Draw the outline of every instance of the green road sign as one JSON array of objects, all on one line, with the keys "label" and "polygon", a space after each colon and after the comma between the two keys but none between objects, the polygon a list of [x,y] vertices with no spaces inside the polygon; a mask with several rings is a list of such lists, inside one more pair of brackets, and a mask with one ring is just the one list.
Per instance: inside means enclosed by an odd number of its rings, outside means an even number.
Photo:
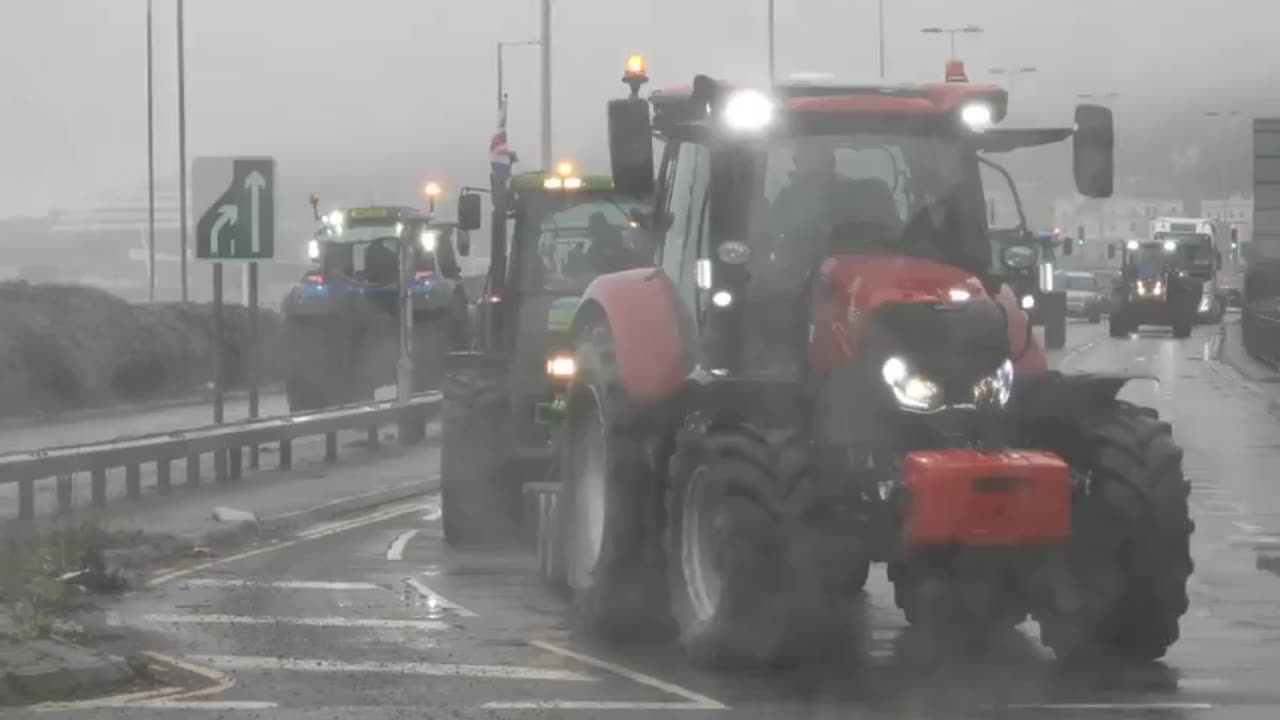
[{"label": "green road sign", "polygon": [[275,160],[268,157],[213,157],[195,159],[192,169],[193,206],[198,218],[196,222],[196,258],[203,261],[224,262],[270,260],[274,255],[275,203]]}]

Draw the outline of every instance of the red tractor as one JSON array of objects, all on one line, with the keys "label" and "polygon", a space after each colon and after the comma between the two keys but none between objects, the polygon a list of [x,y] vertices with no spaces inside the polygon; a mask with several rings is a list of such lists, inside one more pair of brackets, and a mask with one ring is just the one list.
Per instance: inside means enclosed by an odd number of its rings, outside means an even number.
[{"label": "red tractor", "polygon": [[[631,96],[608,104],[613,183],[620,192],[656,198],[643,222],[653,243],[655,266],[599,276],[590,284],[571,324],[576,363],[561,441],[560,481],[540,545],[544,572],[570,590],[577,614],[593,631],[611,638],[675,625],[686,652],[705,663],[771,663],[811,653],[842,626],[873,562],[886,562],[897,603],[914,626],[989,632],[1034,617],[1057,657],[1160,658],[1178,637],[1191,567],[1188,495],[1180,448],[1155,411],[1117,399],[1129,376],[1051,371],[1004,276],[1028,256],[1017,248],[992,252],[979,169],[987,154],[1072,139],[1075,183],[1082,194],[1106,198],[1112,191],[1113,125],[1106,107],[1079,105],[1073,128],[1001,129],[1009,96],[998,86],[968,83],[949,72],[949,82],[908,86],[784,84],[764,93],[697,76],[691,86],[639,96],[643,76],[628,74]],[[655,174],[654,137],[663,145]]]}]

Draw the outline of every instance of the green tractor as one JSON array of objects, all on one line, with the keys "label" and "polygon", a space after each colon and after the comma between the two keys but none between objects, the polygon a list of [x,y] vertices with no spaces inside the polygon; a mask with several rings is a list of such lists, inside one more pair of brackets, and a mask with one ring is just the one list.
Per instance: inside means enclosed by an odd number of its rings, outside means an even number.
[{"label": "green tractor", "polygon": [[[597,275],[651,264],[652,253],[635,244],[643,200],[621,196],[608,176],[577,175],[570,163],[560,163],[555,172],[531,172],[492,182],[490,268],[476,312],[477,335],[474,350],[449,354],[442,422],[441,477],[445,541],[454,546],[506,541],[521,524],[523,484],[544,478],[551,469],[555,441],[564,407],[564,392],[576,369],[568,332],[583,291]],[[469,188],[459,199],[459,227],[469,231],[481,227],[481,195]]]},{"label": "green tractor", "polygon": [[1011,260],[1005,269],[1006,282],[1018,298],[1020,305],[1028,314],[1033,324],[1043,326],[1045,348],[1051,350],[1062,349],[1066,344],[1067,292],[1056,289],[1054,266],[1056,247],[1060,245],[1064,255],[1070,255],[1072,250],[1072,238],[1058,238],[1056,233],[1034,233],[1023,227],[993,229],[989,232],[997,258],[1008,250],[1016,248],[1003,256]]},{"label": "green tractor", "polygon": [[[462,236],[454,245],[455,224],[438,222],[427,213],[412,207],[380,206],[339,208],[321,215],[314,195],[311,203],[319,226],[309,244],[308,255],[313,264],[282,302],[287,358],[286,397],[292,413],[372,399],[377,387],[395,382],[398,356],[401,282],[408,282],[413,308],[414,389],[421,390],[438,385],[447,351],[469,347],[471,332],[467,300],[461,284],[461,272],[457,256],[469,253],[468,241]],[[401,268],[400,251],[403,242],[409,266]]]}]

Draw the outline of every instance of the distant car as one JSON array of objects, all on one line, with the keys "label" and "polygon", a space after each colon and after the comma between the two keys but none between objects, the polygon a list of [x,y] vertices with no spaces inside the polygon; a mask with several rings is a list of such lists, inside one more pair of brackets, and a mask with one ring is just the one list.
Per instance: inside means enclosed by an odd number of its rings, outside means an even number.
[{"label": "distant car", "polygon": [[1084,318],[1091,323],[1100,323],[1103,310],[1103,298],[1106,293],[1095,273],[1090,271],[1059,271],[1055,276],[1055,287],[1066,291],[1067,317]]}]

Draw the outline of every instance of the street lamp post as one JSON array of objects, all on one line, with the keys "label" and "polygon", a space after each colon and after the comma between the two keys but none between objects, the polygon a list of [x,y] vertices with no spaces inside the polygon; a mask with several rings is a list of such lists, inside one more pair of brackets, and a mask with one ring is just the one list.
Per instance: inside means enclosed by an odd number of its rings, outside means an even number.
[{"label": "street lamp post", "polygon": [[541,0],[541,32],[540,37],[542,88],[541,106],[542,160],[541,166],[545,169],[551,169],[552,145],[552,117],[551,40],[551,0]]},{"label": "street lamp post", "polygon": [[768,0],[767,5],[767,33],[768,71],[770,86],[774,85],[776,81],[775,48],[775,0]]},{"label": "street lamp post", "polygon": [[885,36],[884,13],[884,0],[878,0],[878,39],[879,61],[879,74],[881,78],[885,78]]},{"label": "street lamp post", "polygon": [[497,53],[497,101],[500,108],[505,97],[504,74],[504,48],[508,47],[527,46],[536,46],[542,43],[538,40],[528,40],[524,41],[499,41],[496,45]]},{"label": "street lamp post", "polygon": [[[187,183],[186,150],[185,95],[184,7],[184,0],[177,0],[177,56],[179,161],[179,210],[180,244],[181,298],[185,304],[189,299],[187,256],[188,239],[187,228]],[[215,264],[215,284],[220,284],[220,264]],[[216,421],[221,422],[220,416]]]},{"label": "street lamp post", "polygon": [[974,25],[950,28],[938,27],[934,26],[921,28],[921,32],[927,34],[945,34],[949,35],[950,47],[950,59],[956,59],[956,35],[961,33],[970,34],[978,34],[985,31],[982,27]]},{"label": "street lamp post", "polygon": [[1033,66],[1023,66],[1015,68],[994,67],[989,69],[989,72],[994,75],[1003,75],[1007,76],[1008,93],[1011,97],[1014,94],[1015,76],[1037,72],[1037,68]]},{"label": "street lamp post", "polygon": [[153,79],[153,25],[152,0],[147,0],[146,13],[146,83],[147,105],[147,151],[148,173],[148,233],[147,237],[149,298],[149,302],[154,303],[156,299],[156,260],[155,237],[155,173],[154,150],[154,102]]}]

